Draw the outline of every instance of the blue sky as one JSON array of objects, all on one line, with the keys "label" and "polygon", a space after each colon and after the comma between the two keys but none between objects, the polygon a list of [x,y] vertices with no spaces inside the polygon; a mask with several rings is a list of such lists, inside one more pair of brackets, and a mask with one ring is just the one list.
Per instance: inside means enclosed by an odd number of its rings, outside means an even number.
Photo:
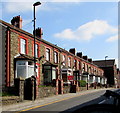
[{"label": "blue sky", "polygon": [[[118,34],[118,2],[100,2],[102,1],[96,2],[78,2],[80,0],[73,0],[77,2],[65,2],[58,0],[59,2],[56,2],[57,0],[52,0],[52,2],[42,2],[41,6],[37,6],[36,9],[36,28],[40,26],[43,30],[43,39],[44,39],[50,42],[68,50],[71,48],[76,48],[77,52],[83,52],[83,55],[88,55],[89,58],[93,58],[93,60],[97,60],[104,59],[107,54],[109,60],[110,59],[115,58],[117,63],[118,61],[118,38],[117,40]],[[31,0],[31,2],[16,2],[13,0],[5,0],[2,4],[2,20],[3,20],[10,23],[10,21],[14,15],[15,16],[21,15],[21,16],[23,20],[23,29],[31,33],[32,33],[33,29],[33,9],[32,5],[35,1],[36,0]]]}]

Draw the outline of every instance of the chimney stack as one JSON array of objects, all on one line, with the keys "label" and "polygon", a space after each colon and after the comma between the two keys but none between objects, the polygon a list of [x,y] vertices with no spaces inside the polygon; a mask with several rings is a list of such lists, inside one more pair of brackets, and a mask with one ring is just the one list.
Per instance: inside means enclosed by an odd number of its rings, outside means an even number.
[{"label": "chimney stack", "polygon": [[75,55],[76,53],[76,49],[74,48],[72,48],[68,51],[71,53]]},{"label": "chimney stack", "polygon": [[92,63],[92,59],[90,58],[87,60],[91,63]]},{"label": "chimney stack", "polygon": [[83,56],[84,61],[85,60],[88,60],[88,57],[87,56]]},{"label": "chimney stack", "polygon": [[43,32],[42,33],[42,28],[40,28],[38,27],[34,32],[33,30],[33,35],[35,33],[36,36],[40,38],[42,38]]},{"label": "chimney stack", "polygon": [[14,17],[13,18],[11,21],[11,24],[16,27],[22,29],[22,18],[19,16],[21,15]]},{"label": "chimney stack", "polygon": [[77,56],[81,58],[82,58],[82,52],[77,52]]}]

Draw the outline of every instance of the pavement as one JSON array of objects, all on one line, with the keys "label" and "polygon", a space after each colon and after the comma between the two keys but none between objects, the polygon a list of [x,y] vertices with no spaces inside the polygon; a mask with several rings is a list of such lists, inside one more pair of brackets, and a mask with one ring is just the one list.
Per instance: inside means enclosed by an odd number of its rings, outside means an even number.
[{"label": "pavement", "polygon": [[102,89],[94,89],[90,90],[82,91],[75,93],[69,93],[61,95],[56,95],[44,98],[37,99],[34,101],[29,101],[27,100],[26,102],[26,100],[22,102],[15,104],[10,105],[2,106],[2,111],[19,111],[23,110],[23,112],[25,108],[26,109],[35,108],[39,106],[40,107],[54,103],[59,102],[65,100],[69,100],[67,99],[73,98],[78,96],[87,94],[96,92],[102,90],[110,90],[114,88],[106,88],[108,89],[104,88]]}]

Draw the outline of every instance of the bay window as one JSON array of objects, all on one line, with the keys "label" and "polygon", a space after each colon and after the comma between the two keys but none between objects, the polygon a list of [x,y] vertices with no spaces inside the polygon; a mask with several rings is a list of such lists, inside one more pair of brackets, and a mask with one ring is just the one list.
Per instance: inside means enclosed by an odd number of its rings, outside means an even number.
[{"label": "bay window", "polygon": [[[24,61],[19,60],[21,61],[17,61],[16,64],[16,78],[22,77],[23,78],[28,78],[34,75],[34,62],[32,61],[28,61],[22,60]],[[37,67],[36,72],[38,69]],[[38,76],[38,73],[37,74]]]}]

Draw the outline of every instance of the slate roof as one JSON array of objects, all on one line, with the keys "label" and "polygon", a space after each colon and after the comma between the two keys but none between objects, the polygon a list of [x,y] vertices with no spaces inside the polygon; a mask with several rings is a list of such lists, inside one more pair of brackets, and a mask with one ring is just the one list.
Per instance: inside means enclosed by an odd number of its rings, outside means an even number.
[{"label": "slate roof", "polygon": [[20,54],[14,59],[25,60],[34,60],[34,57],[29,56],[25,54]]},{"label": "slate roof", "polygon": [[50,66],[57,67],[59,65],[57,64],[49,62],[51,61],[47,61],[42,65],[46,66]]}]

